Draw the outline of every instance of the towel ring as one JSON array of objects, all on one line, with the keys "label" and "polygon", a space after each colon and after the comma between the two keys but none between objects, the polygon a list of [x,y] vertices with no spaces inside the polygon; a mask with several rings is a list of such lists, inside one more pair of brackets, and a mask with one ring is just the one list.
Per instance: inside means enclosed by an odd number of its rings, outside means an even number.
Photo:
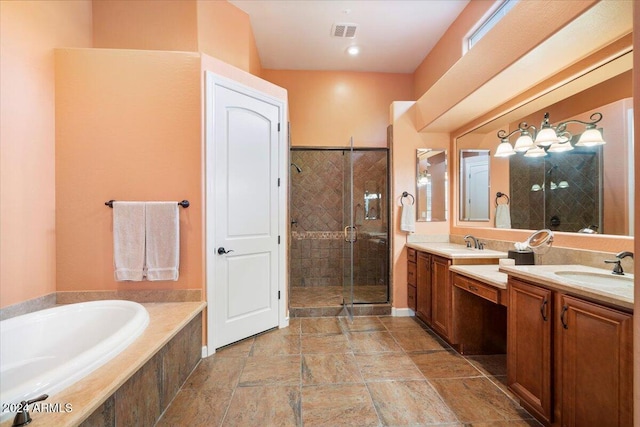
[{"label": "towel ring", "polygon": [[402,194],[401,200],[401,205],[405,206],[404,205],[403,200],[405,197],[411,197],[411,205],[414,205],[415,201],[415,200],[414,196],[406,191],[405,190]]},{"label": "towel ring", "polygon": [[503,197],[507,198],[506,199],[506,203],[508,206],[510,202],[510,198],[509,197],[506,193],[498,192],[496,194],[495,204],[497,208],[498,204],[498,200]]}]

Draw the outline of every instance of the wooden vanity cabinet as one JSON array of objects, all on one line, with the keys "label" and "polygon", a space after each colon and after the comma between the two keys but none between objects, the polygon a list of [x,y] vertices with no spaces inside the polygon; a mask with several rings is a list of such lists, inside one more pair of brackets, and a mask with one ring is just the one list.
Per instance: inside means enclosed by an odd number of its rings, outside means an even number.
[{"label": "wooden vanity cabinet", "polygon": [[451,343],[451,326],[452,320],[451,316],[452,304],[452,287],[450,278],[449,267],[452,263],[449,259],[433,255],[431,255],[431,298],[432,302],[431,319],[430,323],[433,329],[444,338]]},{"label": "wooden vanity cabinet", "polygon": [[416,288],[417,282],[417,250],[408,247],[407,257],[408,261],[407,266],[408,271],[407,274],[407,303],[409,308],[416,312],[416,304],[417,292]]},{"label": "wooden vanity cabinet", "polygon": [[552,323],[550,319],[552,307],[552,291],[529,284],[509,277],[507,335],[507,377],[508,387],[520,398],[522,403],[530,412],[534,412],[539,420],[550,421],[552,412],[551,401],[552,378],[551,363],[551,353]]},{"label": "wooden vanity cabinet", "polygon": [[432,288],[431,265],[431,255],[423,252],[418,252],[417,259],[417,285],[416,308],[416,316],[426,323],[431,325],[432,319]]},{"label": "wooden vanity cabinet", "polygon": [[633,422],[633,406],[632,316],[626,313],[562,294],[559,320],[561,324],[561,339],[560,357],[562,385],[562,427],[592,426],[631,426]]},{"label": "wooden vanity cabinet", "polygon": [[521,399],[521,404],[546,425],[567,427],[592,426],[631,426],[633,417],[632,384],[632,315],[510,277],[508,283],[509,306],[508,314],[507,363],[507,386]]}]

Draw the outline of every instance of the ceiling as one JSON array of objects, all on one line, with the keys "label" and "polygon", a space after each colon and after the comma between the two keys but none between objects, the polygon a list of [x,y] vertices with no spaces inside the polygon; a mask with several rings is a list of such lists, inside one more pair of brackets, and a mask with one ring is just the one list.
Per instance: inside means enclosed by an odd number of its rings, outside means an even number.
[{"label": "ceiling", "polygon": [[[455,19],[467,4],[467,0],[256,0],[228,0],[249,15],[262,66],[266,69],[297,70],[328,70],[401,73],[413,73]],[[358,24],[354,38],[335,37],[331,34],[334,23]],[[355,58],[345,52],[350,45],[358,45],[362,51]]]}]

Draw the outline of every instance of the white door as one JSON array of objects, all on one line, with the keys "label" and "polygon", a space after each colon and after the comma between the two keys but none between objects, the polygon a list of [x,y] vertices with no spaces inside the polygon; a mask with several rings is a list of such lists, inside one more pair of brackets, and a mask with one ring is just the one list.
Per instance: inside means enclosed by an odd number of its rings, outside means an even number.
[{"label": "white door", "polygon": [[470,162],[467,165],[467,174],[468,180],[466,189],[467,193],[466,197],[467,205],[466,209],[469,220],[474,221],[489,220],[489,187],[488,189],[489,175],[488,164],[485,162],[476,163]]},{"label": "white door", "polygon": [[208,129],[207,150],[213,151],[207,157],[207,279],[208,298],[209,334],[208,347],[212,350],[277,326],[279,322],[279,178],[278,174],[280,137],[279,125],[282,106],[257,97],[255,93],[240,86],[208,77],[208,97],[214,97],[208,103],[207,118],[212,129]]}]

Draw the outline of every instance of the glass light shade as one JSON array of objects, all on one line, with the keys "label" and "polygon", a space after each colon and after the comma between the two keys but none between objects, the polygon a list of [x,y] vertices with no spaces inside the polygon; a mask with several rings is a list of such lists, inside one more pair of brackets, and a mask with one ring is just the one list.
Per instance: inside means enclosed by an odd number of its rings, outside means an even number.
[{"label": "glass light shade", "polygon": [[549,147],[548,152],[563,152],[573,150],[574,148],[568,141],[566,142],[558,142],[553,144]]},{"label": "glass light shade", "polygon": [[543,188],[540,185],[536,184],[534,184],[533,186],[532,184],[531,191],[536,192],[541,190]]},{"label": "glass light shade", "polygon": [[558,137],[554,129],[550,127],[545,127],[547,128],[542,128],[536,137],[535,142],[536,145],[545,146],[549,146],[559,141]]},{"label": "glass light shade", "polygon": [[562,189],[570,187],[567,181],[560,181],[557,186],[557,187]]},{"label": "glass light shade", "polygon": [[536,147],[527,151],[524,155],[526,157],[543,157],[547,155],[546,151],[542,148],[540,147]]},{"label": "glass light shade", "polygon": [[555,182],[551,181],[550,184],[550,189],[553,190],[557,189],[558,187],[558,186]]},{"label": "glass light shade", "polygon": [[584,130],[575,146],[583,146],[587,147],[601,145],[606,144],[602,137],[602,134],[598,130],[594,128]]},{"label": "glass light shade", "polygon": [[502,141],[498,146],[494,155],[494,157],[507,157],[516,154],[516,153],[511,145],[508,141],[502,139],[503,143]]},{"label": "glass light shade", "polygon": [[533,140],[529,133],[524,134],[524,132],[516,141],[515,145],[513,149],[517,152],[524,152],[534,147]]}]

